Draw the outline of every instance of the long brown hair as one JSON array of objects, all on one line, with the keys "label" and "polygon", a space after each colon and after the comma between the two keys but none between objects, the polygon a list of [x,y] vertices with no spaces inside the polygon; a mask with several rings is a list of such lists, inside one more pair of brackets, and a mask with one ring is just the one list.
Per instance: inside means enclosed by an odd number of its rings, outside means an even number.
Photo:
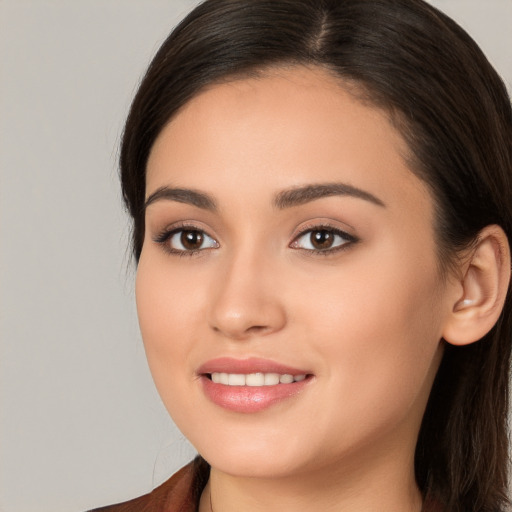
[{"label": "long brown hair", "polygon": [[[148,155],[158,134],[179,109],[205,86],[212,83],[259,73],[273,66],[301,64],[321,66],[340,78],[340,83],[356,85],[362,100],[385,110],[410,147],[410,169],[429,186],[436,205],[436,235],[441,269],[446,269],[460,249],[470,244],[485,225],[498,223],[512,240],[512,110],[505,86],[473,40],[455,22],[422,0],[206,0],[189,14],[165,41],[150,65],[133,102],[123,135],[120,162],[124,200],[133,220],[133,249],[136,260],[140,256],[144,235],[145,172]],[[446,346],[444,357],[431,393],[418,440],[415,461],[417,482],[426,500],[441,502],[449,512],[499,512],[505,508],[509,453],[507,419],[512,333],[512,306],[510,291],[498,324],[479,342],[463,347]]]}]

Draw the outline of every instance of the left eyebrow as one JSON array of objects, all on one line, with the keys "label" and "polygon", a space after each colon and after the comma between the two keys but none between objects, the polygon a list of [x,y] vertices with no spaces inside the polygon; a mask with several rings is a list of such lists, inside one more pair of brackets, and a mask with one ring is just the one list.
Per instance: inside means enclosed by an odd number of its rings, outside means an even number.
[{"label": "left eyebrow", "polygon": [[282,191],[277,194],[274,199],[274,206],[279,209],[283,209],[301,205],[318,199],[333,196],[348,196],[368,201],[381,207],[386,207],[385,203],[380,199],[374,195],[361,189],[345,183],[323,183],[319,184],[313,184]]}]

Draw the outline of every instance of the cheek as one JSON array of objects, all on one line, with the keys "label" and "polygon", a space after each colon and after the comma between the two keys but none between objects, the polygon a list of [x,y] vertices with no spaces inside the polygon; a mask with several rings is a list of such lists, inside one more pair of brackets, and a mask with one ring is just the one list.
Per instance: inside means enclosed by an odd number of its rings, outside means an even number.
[{"label": "cheek", "polygon": [[310,296],[300,306],[297,316],[308,319],[306,338],[318,340],[317,347],[324,360],[328,358],[329,364],[325,366],[326,375],[335,384],[332,388],[348,404],[362,416],[367,417],[384,408],[388,415],[401,414],[414,404],[420,395],[424,400],[429,391],[441,335],[440,307],[438,302],[439,284],[434,260],[422,260],[411,255],[408,263],[389,250],[388,256],[380,258],[379,263],[366,261],[363,256],[350,264],[345,271],[341,269],[337,278],[318,287],[314,298]]},{"label": "cheek", "polygon": [[199,303],[189,280],[185,279],[182,273],[173,271],[168,261],[160,261],[163,257],[144,254],[143,250],[137,271],[136,286],[136,298],[139,323],[148,362],[154,381],[166,404],[168,400],[165,395],[172,394],[174,390],[179,390],[179,386],[168,385],[182,372],[193,373],[193,368],[188,363],[189,348],[194,346],[193,340],[200,337],[196,332],[197,322],[192,319],[200,317]]}]

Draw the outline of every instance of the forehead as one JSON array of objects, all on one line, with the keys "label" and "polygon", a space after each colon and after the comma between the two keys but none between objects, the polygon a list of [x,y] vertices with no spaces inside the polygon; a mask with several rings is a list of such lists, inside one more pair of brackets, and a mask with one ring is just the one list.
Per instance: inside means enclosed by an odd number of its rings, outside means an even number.
[{"label": "forehead", "polygon": [[380,193],[398,196],[411,187],[426,192],[422,182],[406,166],[408,149],[403,139],[390,122],[385,112],[359,100],[355,94],[325,70],[318,68],[295,67],[271,70],[259,76],[209,86],[187,103],[161,132],[150,153],[147,170],[147,195],[159,187],[169,185],[187,186],[222,193],[234,185],[233,192],[250,186],[254,193],[263,187],[276,189],[316,182],[339,180]]},{"label": "forehead", "polygon": [[[256,115],[260,116],[259,126],[272,125],[277,130],[282,126],[287,129],[288,138],[292,138],[301,128],[303,123],[309,124],[315,120],[316,127],[322,123],[326,132],[334,121],[353,123],[356,117],[359,125],[363,122],[370,123],[372,132],[380,131],[392,136],[387,138],[401,151],[406,152],[406,145],[394,127],[391,131],[387,113],[383,110],[372,106],[370,95],[360,86],[353,81],[344,80],[317,66],[291,66],[263,70],[255,76],[224,81],[208,85],[181,107],[162,131],[154,144],[153,148],[166,132],[172,132],[174,137],[180,133],[188,137],[187,128],[198,129],[215,125],[218,135],[220,128],[231,123],[236,123],[238,130],[250,127],[256,129]],[[294,124],[297,130],[291,129]],[[247,134],[243,130],[240,135]]]}]

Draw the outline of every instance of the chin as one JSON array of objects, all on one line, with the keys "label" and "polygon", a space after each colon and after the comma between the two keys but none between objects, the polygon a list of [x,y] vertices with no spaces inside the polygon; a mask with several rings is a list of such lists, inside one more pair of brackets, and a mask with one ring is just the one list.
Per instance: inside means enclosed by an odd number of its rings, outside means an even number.
[{"label": "chin", "polygon": [[249,478],[281,478],[299,472],[303,465],[298,460],[293,461],[274,451],[265,454],[239,453],[225,454],[213,453],[208,458],[207,454],[202,455],[212,467],[219,471],[233,476]]},{"label": "chin", "polygon": [[244,435],[243,433],[223,435],[217,435],[210,433],[210,438],[198,440],[192,439],[193,444],[201,455],[213,468],[224,473],[239,477],[266,478],[280,478],[303,472],[312,465],[308,455],[313,446],[305,440],[294,439],[288,432],[271,435],[267,432],[262,436],[260,431],[259,435]]}]

